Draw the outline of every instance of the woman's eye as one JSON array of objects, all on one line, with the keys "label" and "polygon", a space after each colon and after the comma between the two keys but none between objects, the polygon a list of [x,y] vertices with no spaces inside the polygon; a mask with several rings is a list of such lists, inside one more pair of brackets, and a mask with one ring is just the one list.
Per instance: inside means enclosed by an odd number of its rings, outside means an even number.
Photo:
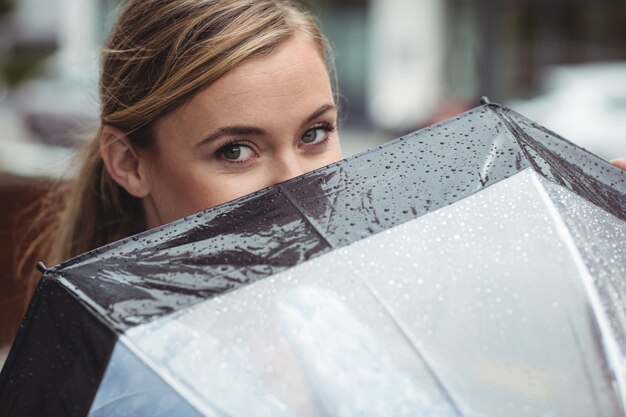
[{"label": "woman's eye", "polygon": [[235,162],[243,162],[249,159],[253,156],[253,151],[249,146],[241,144],[231,144],[225,146],[220,149],[219,154],[225,159]]},{"label": "woman's eye", "polygon": [[302,142],[309,144],[313,144],[321,142],[325,140],[328,136],[328,132],[330,129],[326,127],[321,126],[310,129],[305,132],[301,138]]}]

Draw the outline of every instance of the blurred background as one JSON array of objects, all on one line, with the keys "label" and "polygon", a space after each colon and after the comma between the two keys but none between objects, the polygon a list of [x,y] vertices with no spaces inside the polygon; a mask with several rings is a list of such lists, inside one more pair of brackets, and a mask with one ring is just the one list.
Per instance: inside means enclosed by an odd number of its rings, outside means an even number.
[{"label": "blurred background", "polygon": [[[345,155],[351,155],[476,106],[481,95],[509,106],[605,159],[626,155],[626,0],[307,0],[305,5],[317,15],[334,48],[343,119],[340,129]],[[0,294],[14,294],[11,272],[16,213],[44,190],[49,181],[72,174],[71,155],[96,126],[98,111],[97,92],[98,50],[113,20],[120,0],[0,0],[0,246]],[[0,299],[0,316],[6,317],[11,300]],[[0,346],[11,330],[0,327]]]},{"label": "blurred background", "polygon": [[[326,33],[334,46],[339,89],[342,95],[343,122],[341,131],[347,155],[361,151],[381,142],[451,116],[477,105],[479,97],[485,95],[493,101],[510,106],[573,141],[605,158],[626,155],[626,0],[302,0],[318,16]],[[67,172],[67,159],[83,134],[93,128],[98,115],[96,91],[99,47],[113,20],[120,0],[0,0],[0,123],[3,133],[0,139],[0,171],[23,175],[60,175]]]}]

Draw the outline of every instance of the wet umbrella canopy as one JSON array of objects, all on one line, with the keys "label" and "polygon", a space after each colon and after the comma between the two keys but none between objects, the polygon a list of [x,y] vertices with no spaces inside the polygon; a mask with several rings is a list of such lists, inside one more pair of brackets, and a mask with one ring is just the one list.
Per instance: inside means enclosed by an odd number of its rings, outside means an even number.
[{"label": "wet umbrella canopy", "polygon": [[135,416],[186,415],[263,416],[608,416],[623,415],[625,393],[626,313],[622,299],[626,294],[626,173],[549,132],[510,110],[487,104],[439,125],[411,134],[373,150],[168,225],[94,251],[46,271],[0,377],[0,415]]}]

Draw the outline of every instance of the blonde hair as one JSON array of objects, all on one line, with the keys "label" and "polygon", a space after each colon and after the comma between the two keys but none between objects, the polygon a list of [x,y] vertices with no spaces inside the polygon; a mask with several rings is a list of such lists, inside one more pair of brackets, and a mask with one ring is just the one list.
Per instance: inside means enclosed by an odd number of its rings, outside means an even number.
[{"label": "blonde hair", "polygon": [[329,64],[329,48],[315,20],[292,2],[284,0],[130,0],[123,9],[102,51],[100,84],[101,118],[99,130],[80,156],[81,167],[76,179],[56,192],[62,195],[61,210],[55,210],[59,205],[52,205],[41,216],[48,219],[44,233],[39,233],[36,247],[32,246],[22,259],[31,259],[34,252],[51,265],[92,249],[139,232],[145,229],[144,213],[139,200],[129,194],[110,177],[100,156],[99,141],[103,126],[109,125],[125,132],[132,146],[140,150],[150,148],[153,141],[152,127],[159,118],[178,107],[242,62],[268,54],[297,33],[303,33],[310,37],[323,59]]}]

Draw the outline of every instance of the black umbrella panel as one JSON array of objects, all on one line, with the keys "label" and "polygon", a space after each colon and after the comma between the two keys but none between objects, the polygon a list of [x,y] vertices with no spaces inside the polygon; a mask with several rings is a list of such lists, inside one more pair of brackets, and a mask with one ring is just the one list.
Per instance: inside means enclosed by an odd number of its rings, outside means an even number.
[{"label": "black umbrella panel", "polygon": [[612,416],[624,414],[626,325],[623,297],[626,293],[626,173],[592,155],[508,109],[487,104],[438,125],[413,133],[370,151],[187,218],[88,253],[46,271],[0,377],[0,415],[150,416],[167,415],[214,416],[357,416]]}]

